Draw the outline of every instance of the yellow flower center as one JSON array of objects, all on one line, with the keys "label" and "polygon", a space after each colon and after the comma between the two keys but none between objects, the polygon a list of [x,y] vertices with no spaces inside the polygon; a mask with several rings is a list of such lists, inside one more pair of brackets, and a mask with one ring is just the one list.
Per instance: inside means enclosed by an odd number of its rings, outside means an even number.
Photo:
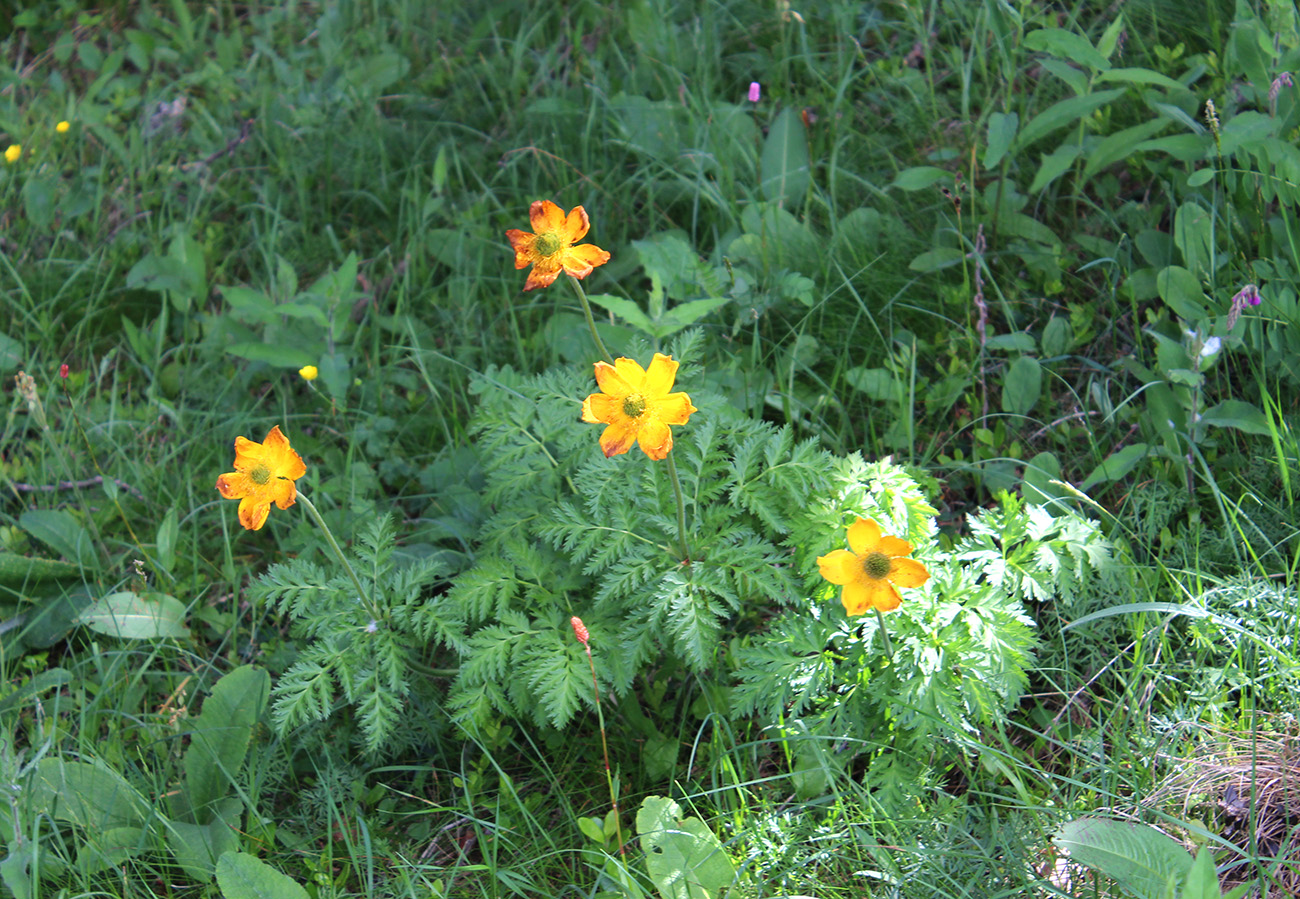
[{"label": "yellow flower center", "polygon": [[630,418],[638,418],[644,413],[647,405],[645,399],[639,394],[630,394],[625,399],[623,405],[623,413]]},{"label": "yellow flower center", "polygon": [[883,553],[876,551],[867,554],[862,560],[862,569],[868,578],[875,580],[879,580],[887,578],[892,569],[891,559]]},{"label": "yellow flower center", "polygon": [[268,466],[263,463],[258,465],[249,472],[249,477],[253,482],[259,486],[265,486],[272,478],[272,474]]},{"label": "yellow flower center", "polygon": [[538,235],[534,245],[535,252],[542,256],[552,256],[561,250],[564,245],[564,239],[556,232],[545,232]]}]

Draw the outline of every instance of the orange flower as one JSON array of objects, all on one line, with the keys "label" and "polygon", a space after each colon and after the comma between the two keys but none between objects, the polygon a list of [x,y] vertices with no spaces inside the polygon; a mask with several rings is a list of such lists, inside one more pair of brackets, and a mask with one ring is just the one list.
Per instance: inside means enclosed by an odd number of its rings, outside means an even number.
[{"label": "orange flower", "polygon": [[930,574],[921,563],[906,557],[912,552],[911,544],[897,537],[883,536],[879,526],[874,520],[859,518],[848,529],[849,550],[839,549],[817,559],[821,575],[833,584],[843,586],[841,599],[849,616],[864,614],[870,607],[886,612],[897,608],[901,602],[897,587],[919,587],[929,579]]},{"label": "orange flower", "polygon": [[235,471],[221,475],[215,485],[224,498],[240,500],[238,515],[240,524],[250,530],[258,530],[265,524],[272,501],[283,511],[295,503],[296,495],[295,480],[303,476],[306,469],[301,457],[292,449],[288,440],[275,425],[260,445],[241,436],[235,440],[236,458],[234,464]]},{"label": "orange flower", "polygon": [[670,393],[679,364],[668,356],[656,353],[647,371],[626,357],[617,359],[613,366],[603,361],[595,362],[595,375],[602,392],[589,395],[583,404],[582,421],[590,423],[603,423],[608,425],[600,438],[600,446],[607,457],[627,452],[635,441],[652,460],[663,460],[672,449],[673,441],[669,425],[684,425],[696,409],[685,392]]},{"label": "orange flower", "polygon": [[515,229],[507,230],[506,235],[516,253],[515,265],[518,270],[533,265],[523,291],[551,285],[562,270],[577,279],[585,278],[594,268],[607,262],[611,255],[592,244],[573,246],[586,235],[589,229],[589,218],[583,206],[576,206],[565,216],[561,209],[552,202],[543,200],[532,203],[530,210],[530,219],[534,234]]}]

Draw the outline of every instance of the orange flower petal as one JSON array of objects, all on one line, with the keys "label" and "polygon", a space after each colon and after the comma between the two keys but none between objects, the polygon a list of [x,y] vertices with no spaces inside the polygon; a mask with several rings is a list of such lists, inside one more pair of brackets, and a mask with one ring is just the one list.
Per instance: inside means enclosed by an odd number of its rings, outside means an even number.
[{"label": "orange flower petal", "polygon": [[590,423],[613,423],[624,417],[622,411],[622,399],[602,393],[591,394],[584,402],[582,421]]},{"label": "orange flower petal", "polygon": [[238,510],[239,523],[248,530],[260,530],[265,523],[269,514],[270,502],[255,496],[248,496],[241,500]]},{"label": "orange flower petal", "polygon": [[563,211],[555,204],[548,200],[539,200],[532,203],[530,207],[530,221],[534,232],[538,234],[549,231],[559,231],[563,229],[565,224],[565,217]]},{"label": "orange flower petal", "polygon": [[672,393],[657,401],[656,406],[659,419],[669,425],[682,425],[687,424],[690,414],[700,411],[693,406],[688,395],[684,393]]},{"label": "orange flower petal", "polygon": [[879,526],[874,520],[859,518],[848,528],[847,538],[849,546],[853,553],[863,555],[876,550],[881,537],[881,530]]},{"label": "orange flower petal", "polygon": [[251,480],[244,474],[240,472],[229,472],[218,477],[216,487],[225,499],[239,499],[249,494],[253,486]]},{"label": "orange flower petal", "polygon": [[872,608],[885,612],[895,609],[901,604],[901,598],[896,589],[886,580],[864,580],[844,586],[842,602],[849,615],[860,615]]},{"label": "orange flower petal", "polygon": [[611,258],[609,253],[592,244],[586,244],[572,247],[562,253],[564,270],[576,278],[584,278],[591,273],[594,267],[605,264]]},{"label": "orange flower petal", "polygon": [[672,449],[673,441],[671,432],[667,425],[655,418],[648,419],[640,426],[637,436],[638,443],[642,450],[652,459],[658,461],[664,459]]},{"label": "orange flower petal", "polygon": [[911,544],[899,538],[891,536],[883,536],[876,545],[875,550],[891,558],[905,556],[909,555],[913,549]]},{"label": "orange flower petal", "polygon": [[679,363],[672,358],[656,352],[646,372],[644,392],[652,396],[658,397],[669,393],[672,389]]},{"label": "orange flower petal", "polygon": [[846,585],[852,583],[860,572],[860,564],[857,556],[844,549],[837,549],[817,559],[821,576],[831,583],[837,585]]},{"label": "orange flower petal", "polygon": [[516,229],[511,229],[505,233],[516,254],[515,263],[516,269],[521,269],[526,267],[534,261],[534,246],[537,235]]},{"label": "orange flower petal", "polygon": [[556,279],[562,270],[558,257],[531,257],[533,267],[524,285],[524,291],[550,286]]},{"label": "orange flower petal", "polygon": [[930,578],[930,574],[923,564],[915,560],[907,558],[897,558],[892,560],[890,573],[888,579],[894,584],[900,587],[919,587]]},{"label": "orange flower petal", "polygon": [[577,206],[570,211],[563,225],[564,234],[569,243],[577,243],[586,235],[589,229],[589,217],[583,206]]},{"label": "orange flower petal", "polygon": [[[602,392],[612,397],[621,398],[635,391],[632,385],[628,383],[624,375],[616,366],[601,361],[596,363],[594,367],[596,380]],[[632,361],[630,360],[617,360],[622,361]]]},{"label": "orange flower petal", "polygon": [[234,465],[235,471],[245,471],[255,467],[263,460],[263,446],[242,436],[237,436],[234,445],[236,455]]},{"label": "orange flower petal", "polygon": [[281,510],[286,510],[296,502],[296,491],[294,482],[285,478],[280,478],[271,482],[269,496]]},{"label": "orange flower petal", "polygon": [[295,479],[302,477],[306,471],[304,463],[298,453],[293,450],[287,437],[282,433],[277,425],[271,429],[264,442],[265,453],[264,460],[275,477]]},{"label": "orange flower petal", "polygon": [[614,368],[628,386],[628,392],[643,394],[647,392],[645,387],[646,377],[646,372],[636,361],[625,357],[621,357],[615,360]]},{"label": "orange flower petal", "polygon": [[600,446],[606,457],[626,453],[634,444],[637,435],[635,427],[623,422],[617,422],[609,425],[602,434],[600,438]]}]

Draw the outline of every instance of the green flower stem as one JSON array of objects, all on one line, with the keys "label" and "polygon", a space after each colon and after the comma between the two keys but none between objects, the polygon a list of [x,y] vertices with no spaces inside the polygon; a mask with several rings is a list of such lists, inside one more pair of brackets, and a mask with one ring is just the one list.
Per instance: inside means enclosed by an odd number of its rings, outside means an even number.
[{"label": "green flower stem", "polygon": [[607,362],[613,366],[615,359],[604,344],[597,331],[591,307],[579,280],[566,272],[566,277],[577,297],[583,310],[591,336],[598,350]]},{"label": "green flower stem", "polygon": [[879,608],[872,607],[878,620],[878,629],[881,634],[884,652],[887,659],[892,663],[893,659],[892,645],[888,633],[884,617]]},{"label": "green flower stem", "polygon": [[679,543],[682,557],[688,566],[691,561],[686,535],[685,505],[679,478],[672,452],[671,451],[666,455],[667,468],[673,488],[676,501]]},{"label": "green flower stem", "polygon": [[589,643],[583,641],[591,672],[603,752],[606,778],[615,817],[616,831],[616,838],[620,855],[626,860],[626,850],[621,829],[621,814],[618,802],[618,794],[615,788],[610,765],[606,734],[606,730],[599,690],[593,658]]},{"label": "green flower stem", "polygon": [[356,588],[359,600],[365,605],[374,621],[379,621],[382,616],[375,607],[373,599],[363,588],[357,575],[325,521],[313,503],[300,491],[296,491],[297,500],[304,505],[309,515],[325,536],[327,542],[336,556],[343,566],[348,576]]}]

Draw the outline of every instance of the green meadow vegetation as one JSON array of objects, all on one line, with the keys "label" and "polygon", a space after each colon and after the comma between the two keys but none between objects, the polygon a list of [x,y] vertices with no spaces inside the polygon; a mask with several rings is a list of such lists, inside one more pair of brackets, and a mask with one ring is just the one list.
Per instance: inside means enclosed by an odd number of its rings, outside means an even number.
[{"label": "green meadow vegetation", "polygon": [[40,0],[0,12],[0,373],[0,896],[47,897],[754,899],[939,899],[1053,896],[1203,899],[1300,896],[1300,249],[1300,14],[1291,0],[897,0],[534,2]]}]

